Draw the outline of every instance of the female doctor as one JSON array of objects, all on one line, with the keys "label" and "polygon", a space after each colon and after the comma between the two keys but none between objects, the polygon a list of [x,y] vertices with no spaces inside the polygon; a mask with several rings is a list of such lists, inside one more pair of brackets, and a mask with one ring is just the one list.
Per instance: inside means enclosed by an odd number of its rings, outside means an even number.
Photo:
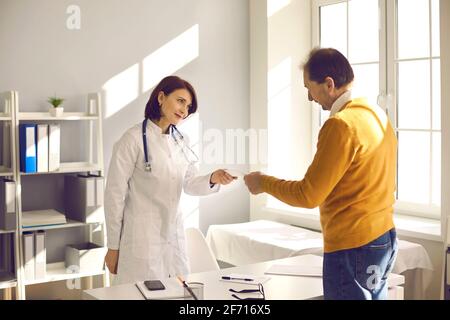
[{"label": "female doctor", "polygon": [[221,184],[226,185],[233,181],[233,177],[223,170],[217,170],[210,174],[202,176],[197,175],[197,169],[194,164],[198,159],[190,148],[186,137],[179,132],[175,125],[197,110],[197,101],[194,89],[188,82],[175,76],[170,76],[163,79],[154,89],[146,106],[145,113],[145,120],[129,129],[115,144],[109,170],[105,194],[105,209],[108,252],[104,260],[110,272],[117,275],[114,283],[119,284],[166,277],[189,273],[187,261],[182,212],[178,209],[182,188],[188,195],[207,195],[217,192]]}]

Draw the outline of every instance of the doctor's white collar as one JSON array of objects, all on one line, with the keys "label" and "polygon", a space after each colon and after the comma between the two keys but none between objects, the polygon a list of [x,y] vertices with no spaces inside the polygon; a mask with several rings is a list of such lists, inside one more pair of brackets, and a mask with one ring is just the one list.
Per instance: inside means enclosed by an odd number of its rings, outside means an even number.
[{"label": "doctor's white collar", "polygon": [[151,130],[153,132],[157,134],[158,134],[164,135],[161,128],[150,119],[148,119],[147,124],[147,128]]}]

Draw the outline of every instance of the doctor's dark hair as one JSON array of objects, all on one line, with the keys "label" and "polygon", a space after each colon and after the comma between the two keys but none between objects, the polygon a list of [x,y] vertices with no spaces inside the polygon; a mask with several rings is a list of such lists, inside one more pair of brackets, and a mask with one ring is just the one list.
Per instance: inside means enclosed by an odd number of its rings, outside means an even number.
[{"label": "doctor's dark hair", "polygon": [[354,80],[354,75],[353,70],[349,62],[345,56],[337,50],[332,48],[315,48],[310,52],[307,62],[303,65],[303,69],[308,73],[310,80],[314,81],[320,84],[325,82],[325,77],[330,77],[334,80],[335,86],[338,89],[350,83]]},{"label": "doctor's dark hair", "polygon": [[195,91],[192,85],[188,82],[176,76],[169,76],[162,79],[152,92],[150,97],[146,105],[145,112],[145,118],[152,120],[159,120],[161,117],[161,113],[160,106],[158,100],[158,94],[162,91],[166,96],[171,94],[174,91],[180,89],[186,89],[190,93],[192,98],[192,102],[191,106],[188,111],[188,116],[196,112],[197,110],[197,99]]}]

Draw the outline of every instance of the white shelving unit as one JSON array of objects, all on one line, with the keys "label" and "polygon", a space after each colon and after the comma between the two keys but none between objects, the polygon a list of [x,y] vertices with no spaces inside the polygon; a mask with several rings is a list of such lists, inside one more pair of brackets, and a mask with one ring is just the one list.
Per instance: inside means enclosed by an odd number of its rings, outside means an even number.
[{"label": "white shelving unit", "polygon": [[63,262],[53,263],[47,264],[47,268],[46,277],[43,279],[28,280],[24,282],[26,285],[30,285],[57,281],[74,279],[99,275],[105,275],[105,270],[81,270],[76,273],[70,273],[66,268]]},{"label": "white shelving unit", "polygon": [[4,272],[0,272],[0,289],[9,289],[14,288],[17,286],[17,282],[15,279],[15,275],[12,273]]},{"label": "white shelving unit", "polygon": [[68,221],[64,224],[52,225],[46,226],[26,227],[21,228],[26,232],[29,231],[46,230],[65,229],[65,228],[80,227],[91,225],[96,226],[94,225],[99,225],[102,223],[85,223],[69,219],[65,219]]},{"label": "white shelving unit", "polygon": [[2,168],[4,167],[0,168],[0,177],[6,177],[11,176],[14,174],[7,168]]},{"label": "white shelving unit", "polygon": [[[8,280],[8,275],[0,275],[0,289],[16,287],[16,298],[22,300],[26,299],[26,286],[30,285],[99,275],[103,275],[103,286],[109,286],[109,278],[108,271],[102,270],[82,270],[76,273],[65,268],[64,261],[47,262],[47,270],[45,279],[25,280],[24,273],[23,244],[22,233],[28,231],[45,230],[47,235],[51,232],[62,232],[75,228],[85,228],[88,235],[87,241],[96,243],[102,246],[106,246],[106,235],[104,222],[92,223],[85,223],[68,219],[66,224],[26,228],[22,228],[22,199],[27,196],[26,192],[22,192],[23,179],[35,179],[28,176],[39,176],[46,175],[52,177],[59,174],[76,173],[90,173],[94,172],[98,175],[104,176],[103,159],[101,93],[93,93],[88,95],[86,112],[66,112],[60,117],[51,116],[48,112],[20,112],[19,103],[19,96],[17,92],[11,92],[11,115],[0,113],[0,120],[11,121],[12,126],[13,168],[9,171],[4,168],[0,168],[0,176],[12,176],[16,182],[16,198],[17,227],[15,231],[15,239],[16,277]],[[19,123],[24,121],[35,123],[55,123],[69,121],[89,121],[87,146],[88,162],[61,162],[59,170],[52,172],[20,173],[19,140]],[[98,233],[94,236],[94,227]],[[94,154],[94,138],[96,150]],[[46,248],[49,243],[46,238]],[[86,242],[85,238],[79,242]],[[62,256],[61,252],[58,256]]]},{"label": "white shelving unit", "polygon": [[72,162],[70,163],[61,163],[60,165],[60,169],[55,171],[49,172],[44,172],[28,173],[20,172],[20,175],[24,176],[25,175],[36,175],[51,174],[72,173],[78,173],[96,171],[103,171],[103,169],[99,165],[86,162]]},{"label": "white shelving unit", "polygon": [[[4,125],[8,122],[10,130],[9,134],[10,150],[9,149],[11,165],[6,168],[1,161],[0,170],[0,178],[9,178],[17,183],[17,176],[15,175],[16,169],[16,155],[14,151],[15,141],[14,127],[15,117],[14,109],[16,103],[17,93],[13,91],[0,93],[0,120]],[[11,291],[14,287],[16,290],[16,297],[18,293],[18,283],[17,266],[20,264],[18,235],[17,228],[14,230],[0,230],[0,237],[11,236],[13,239],[13,247],[8,249],[13,251],[10,256],[14,258],[14,266],[16,266],[16,273],[4,270],[0,270],[0,290],[3,290],[3,297],[11,298]],[[16,205],[17,203],[17,189],[16,191]],[[7,150],[1,150],[4,152]]]},{"label": "white shelving unit", "polygon": [[4,230],[0,229],[0,234],[6,234],[15,233],[15,230]]},{"label": "white shelving unit", "polygon": [[62,115],[63,116],[55,117],[46,112],[20,112],[20,120],[43,121],[56,121],[54,120],[63,121],[68,121],[91,120],[97,120],[100,118],[96,115],[92,115],[88,113],[76,112],[67,112]]}]

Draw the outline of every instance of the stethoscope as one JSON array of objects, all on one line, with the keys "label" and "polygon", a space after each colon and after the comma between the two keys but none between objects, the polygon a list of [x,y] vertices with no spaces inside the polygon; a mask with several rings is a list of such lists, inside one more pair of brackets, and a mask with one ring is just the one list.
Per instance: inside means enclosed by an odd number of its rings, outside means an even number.
[{"label": "stethoscope", "polygon": [[[200,160],[192,149],[184,143],[184,137],[181,133],[176,127],[175,125],[170,125],[169,130],[172,137],[176,143],[181,149],[187,162],[190,164],[192,164]],[[148,152],[146,135],[146,131],[147,123],[148,119],[146,118],[142,124],[142,129],[143,143],[145,162],[145,171],[151,172],[152,169],[151,160],[149,159]],[[184,146],[190,151],[190,154],[194,156],[193,160],[189,158],[185,151]]]}]

